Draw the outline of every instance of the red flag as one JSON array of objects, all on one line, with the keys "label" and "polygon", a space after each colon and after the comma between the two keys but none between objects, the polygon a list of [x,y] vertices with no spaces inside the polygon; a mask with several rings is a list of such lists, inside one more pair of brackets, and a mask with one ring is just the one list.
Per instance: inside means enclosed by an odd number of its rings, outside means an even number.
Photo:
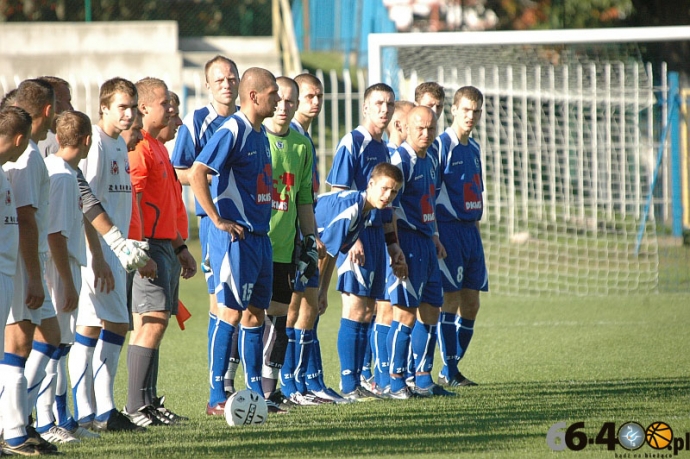
[{"label": "red flag", "polygon": [[184,305],[181,300],[178,300],[178,311],[176,317],[178,324],[181,330],[185,330],[184,322],[188,320],[191,316],[191,314],[187,308]]}]

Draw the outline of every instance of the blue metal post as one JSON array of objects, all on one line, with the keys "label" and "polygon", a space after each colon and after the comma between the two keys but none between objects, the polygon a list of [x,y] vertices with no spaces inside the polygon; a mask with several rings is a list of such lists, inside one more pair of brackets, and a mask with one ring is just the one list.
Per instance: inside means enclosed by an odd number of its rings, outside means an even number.
[{"label": "blue metal post", "polygon": [[[669,119],[670,127],[670,145],[671,149],[670,162],[671,184],[672,214],[672,234],[676,237],[682,237],[683,233],[683,213],[682,192],[680,138],[679,126],[680,124],[680,115],[679,110],[674,110],[674,116]],[[679,88],[679,74],[676,72],[669,72],[669,96],[668,98],[669,104],[680,105]]]}]

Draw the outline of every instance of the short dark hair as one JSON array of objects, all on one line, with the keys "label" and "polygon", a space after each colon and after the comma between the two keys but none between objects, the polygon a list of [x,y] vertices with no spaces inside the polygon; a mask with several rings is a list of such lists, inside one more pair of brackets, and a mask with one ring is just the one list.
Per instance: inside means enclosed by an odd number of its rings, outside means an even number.
[{"label": "short dark hair", "polygon": [[6,93],[3,98],[0,102],[0,109],[13,105],[15,101],[17,92],[17,89],[15,88]]},{"label": "short dark hair", "polygon": [[316,76],[309,73],[303,73],[295,76],[294,81],[300,86],[306,84],[323,88],[323,84]]},{"label": "short dark hair", "polygon": [[456,91],[454,96],[453,105],[457,106],[457,105],[463,97],[473,102],[477,102],[481,105],[483,105],[484,98],[482,92],[474,86],[463,86]]},{"label": "short dark hair", "polygon": [[0,108],[0,136],[13,137],[18,134],[23,134],[28,137],[30,136],[32,127],[32,119],[28,112],[22,108],[14,106]]},{"label": "short dark hair", "polygon": [[14,105],[18,106],[24,109],[33,117],[38,117],[42,116],[42,110],[48,105],[53,105],[55,102],[55,93],[50,83],[40,79],[28,79],[21,82],[17,90],[15,98]]},{"label": "short dark hair", "polygon": [[387,92],[392,94],[395,96],[394,90],[388,85],[384,83],[376,83],[368,87],[367,87],[364,93],[364,101],[367,101],[373,92]]},{"label": "short dark hair", "polygon": [[60,114],[56,120],[56,134],[60,147],[76,147],[80,145],[87,136],[92,134],[91,120],[86,114],[76,111],[67,110]]},{"label": "short dark hair", "polygon": [[401,170],[396,166],[387,162],[383,162],[376,165],[371,172],[370,179],[374,179],[380,176],[385,176],[394,179],[398,183],[403,183],[404,178]]},{"label": "short dark hair", "polygon": [[436,82],[424,82],[415,87],[415,102],[419,104],[424,94],[430,94],[442,103],[445,98],[445,92],[442,86]]},{"label": "short dark hair", "polygon": [[293,79],[288,77],[282,76],[280,76],[276,78],[276,82],[280,87],[281,83],[283,84],[290,84],[292,85],[295,92],[296,99],[299,99],[299,86],[297,82]]}]

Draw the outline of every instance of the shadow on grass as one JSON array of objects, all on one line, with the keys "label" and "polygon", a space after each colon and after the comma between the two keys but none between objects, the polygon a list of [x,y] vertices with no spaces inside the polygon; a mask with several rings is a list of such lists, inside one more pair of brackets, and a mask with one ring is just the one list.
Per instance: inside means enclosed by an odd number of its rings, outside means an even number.
[{"label": "shadow on grass", "polygon": [[[618,425],[633,419],[643,423],[680,417],[687,420],[684,409],[690,389],[690,379],[677,377],[623,380],[538,382],[489,384],[455,390],[458,396],[402,401],[385,401],[313,408],[295,408],[286,416],[271,416],[265,425],[247,428],[228,428],[222,419],[196,418],[183,425],[170,428],[154,428],[141,435],[129,435],[116,440],[117,448],[110,441],[89,443],[89,455],[107,456],[111,454],[140,456],[144,447],[148,457],[204,456],[211,457],[361,457],[425,455],[456,455],[460,453],[499,453],[503,451],[523,451],[526,455],[545,452],[545,435],[551,425],[559,421],[573,422],[585,420],[587,429],[594,435],[603,422],[614,422]],[[70,453],[81,454],[82,447],[70,448]]]}]

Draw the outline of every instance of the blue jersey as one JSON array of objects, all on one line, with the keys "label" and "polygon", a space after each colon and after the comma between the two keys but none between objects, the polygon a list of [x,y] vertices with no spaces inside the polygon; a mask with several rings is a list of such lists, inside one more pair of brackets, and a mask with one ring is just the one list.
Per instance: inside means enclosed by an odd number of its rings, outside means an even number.
[{"label": "blue jersey", "polygon": [[367,192],[351,191],[353,190],[328,193],[321,195],[317,201],[315,211],[316,223],[320,238],[326,247],[327,252],[332,256],[337,256],[338,252],[347,253],[358,238],[366,223],[368,215],[364,213],[365,196]]},{"label": "blue jersey", "polygon": [[390,154],[391,158],[396,151],[398,147],[398,146],[391,142],[389,142],[388,141],[387,146],[389,152],[389,156]]},{"label": "blue jersey", "polygon": [[[333,160],[332,167],[327,178],[327,184],[333,186],[362,191],[367,189],[369,178],[374,167],[381,162],[390,162],[390,156],[385,142],[374,140],[368,131],[364,127],[360,126],[344,137],[340,142]],[[371,213],[370,220],[372,226],[381,226],[381,213],[375,209]],[[384,221],[391,221],[385,215]]]},{"label": "blue jersey", "polygon": [[200,153],[196,160],[211,169],[214,175],[211,186],[211,194],[219,214],[223,218],[233,221],[258,234],[268,234],[272,203],[272,170],[270,149],[264,126],[257,133],[243,113],[239,112],[228,118],[219,128]]},{"label": "blue jersey", "polygon": [[462,145],[453,129],[448,127],[435,141],[434,148],[437,152],[440,164],[440,187],[437,199],[437,217],[439,221],[477,221],[481,219],[483,212],[483,184],[480,148],[478,144],[474,139],[470,138],[467,145]]},{"label": "blue jersey", "polygon": [[316,194],[318,193],[320,186],[320,178],[318,172],[318,160],[315,147],[311,136],[297,121],[293,120],[290,125],[290,127],[298,132],[308,138],[312,148],[312,178],[314,198],[316,198]]},{"label": "blue jersey", "polygon": [[[215,132],[228,118],[219,115],[211,103],[188,114],[183,120],[183,124],[179,127],[171,159],[173,166],[180,169],[189,169],[192,165],[205,145],[211,138]],[[197,201],[196,203],[196,214],[200,216],[206,215]]]},{"label": "blue jersey", "polygon": [[436,204],[435,200],[438,175],[438,161],[434,150],[430,148],[424,158],[418,157],[410,145],[404,142],[395,152],[391,158],[392,163],[402,171],[404,179],[400,190],[394,202],[398,228],[416,231],[429,238],[437,231],[435,210]]}]

